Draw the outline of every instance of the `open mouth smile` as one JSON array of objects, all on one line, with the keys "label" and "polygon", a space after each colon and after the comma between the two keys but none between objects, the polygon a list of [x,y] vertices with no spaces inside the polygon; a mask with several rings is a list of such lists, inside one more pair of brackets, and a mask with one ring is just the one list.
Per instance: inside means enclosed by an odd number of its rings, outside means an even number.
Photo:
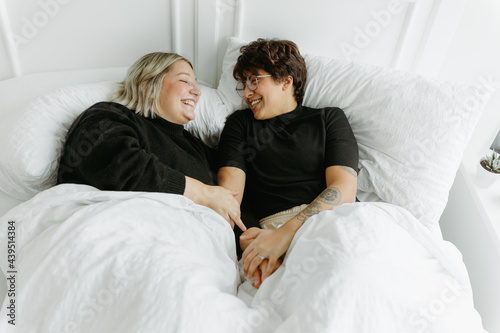
[{"label": "open mouth smile", "polygon": [[182,103],[187,105],[194,106],[195,106],[195,101],[188,99],[190,100],[182,100]]},{"label": "open mouth smile", "polygon": [[254,106],[260,102],[261,102],[262,98],[254,100],[249,103],[252,108]]}]

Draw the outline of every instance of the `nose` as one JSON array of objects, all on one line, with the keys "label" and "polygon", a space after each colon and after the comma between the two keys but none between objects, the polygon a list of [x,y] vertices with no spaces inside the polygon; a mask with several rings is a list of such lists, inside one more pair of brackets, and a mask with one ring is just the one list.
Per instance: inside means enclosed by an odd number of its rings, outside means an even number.
[{"label": "nose", "polygon": [[201,91],[198,87],[197,85],[194,85],[190,92],[194,95],[198,97],[201,96],[202,92]]},{"label": "nose", "polygon": [[244,96],[246,98],[248,98],[252,96],[254,92],[255,91],[250,90],[247,85],[245,85]]}]

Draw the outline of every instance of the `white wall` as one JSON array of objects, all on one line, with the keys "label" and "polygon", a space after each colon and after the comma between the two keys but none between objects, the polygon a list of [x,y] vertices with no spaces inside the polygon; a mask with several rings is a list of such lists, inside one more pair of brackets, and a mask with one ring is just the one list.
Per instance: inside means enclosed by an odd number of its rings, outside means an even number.
[{"label": "white wall", "polygon": [[[441,226],[444,238],[454,243],[462,253],[464,261],[468,269],[474,292],[475,307],[483,317],[483,326],[491,333],[500,333],[500,288],[498,284],[500,276],[500,260],[494,244],[490,241],[489,232],[481,222],[482,214],[474,205],[475,193],[467,193],[473,187],[476,164],[490,146],[500,128],[500,88],[492,97],[477,125],[463,158],[464,172],[459,173],[451,192],[448,205],[441,220]],[[500,0],[468,0],[458,27],[439,75],[441,79],[477,82],[500,82]],[[495,186],[500,186],[498,182]]]},{"label": "white wall", "polygon": [[[97,0],[78,1],[74,0],[0,0],[6,6],[2,19],[9,19],[8,27],[13,34],[22,74],[69,70],[128,66],[145,53],[156,51],[166,51],[171,48],[170,1],[160,0],[139,1]],[[0,79],[6,79],[13,76],[10,61],[6,61],[6,45],[0,43]],[[4,42],[6,38],[1,38],[0,42]]]},{"label": "white wall", "polygon": [[[462,18],[452,42],[439,77],[443,79],[478,82],[489,81],[500,82],[500,0],[468,0]],[[498,89],[492,98],[479,122],[464,156],[464,165],[471,173],[475,168],[475,164],[478,160],[490,146],[500,129],[500,89]]]}]

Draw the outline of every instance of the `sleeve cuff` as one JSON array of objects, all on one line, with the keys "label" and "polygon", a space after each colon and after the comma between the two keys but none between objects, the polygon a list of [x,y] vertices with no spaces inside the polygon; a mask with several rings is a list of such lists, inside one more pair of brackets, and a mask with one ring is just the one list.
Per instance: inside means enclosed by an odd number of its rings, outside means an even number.
[{"label": "sleeve cuff", "polygon": [[178,171],[174,170],[170,175],[170,177],[164,182],[163,191],[163,192],[183,195],[185,190],[186,182],[185,175]]}]

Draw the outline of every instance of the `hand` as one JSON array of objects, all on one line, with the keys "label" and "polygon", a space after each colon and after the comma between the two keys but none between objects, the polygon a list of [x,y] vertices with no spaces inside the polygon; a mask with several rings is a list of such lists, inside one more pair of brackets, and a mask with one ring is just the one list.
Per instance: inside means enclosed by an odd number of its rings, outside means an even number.
[{"label": "hand", "polygon": [[[277,270],[282,263],[283,259],[282,260],[282,256],[277,262],[275,266],[270,269],[269,268],[269,260],[267,259],[263,260],[259,266],[258,269],[255,270],[253,274],[253,281],[252,286],[255,288],[259,288],[263,281]],[[265,272],[269,272],[267,271],[272,271],[269,275]]]},{"label": "hand", "polygon": [[[288,249],[295,233],[290,232],[283,227],[276,230],[261,230],[255,238],[247,247],[244,251],[242,256],[244,273],[247,278],[253,278],[255,271],[260,265],[266,258],[269,262],[262,272],[262,276],[266,277],[272,274],[273,270],[276,266],[280,258]],[[240,238],[240,242],[250,240],[253,234],[248,235],[242,235]],[[261,257],[265,258],[264,260]]]},{"label": "hand", "polygon": [[246,251],[245,250],[248,246],[258,235],[263,229],[256,227],[252,227],[244,231],[240,237],[240,247],[242,251]]},{"label": "hand", "polygon": [[[276,263],[275,267],[268,269],[269,263],[268,259],[263,260],[256,270],[254,272],[252,276],[253,281],[252,286],[256,288],[259,288],[263,281],[270,275],[275,272],[282,263],[283,260],[282,257]],[[263,229],[255,227],[251,227],[244,232],[240,237],[240,246],[243,251],[251,244],[260,233]]]},{"label": "hand", "polygon": [[241,219],[240,205],[239,204],[235,197],[239,193],[236,191],[230,191],[221,186],[215,186],[207,185],[191,177],[185,176],[186,183],[183,195],[190,199],[197,204],[203,205],[212,209],[220,215],[230,224],[233,229],[235,224],[242,230],[245,232],[246,228]]},{"label": "hand", "polygon": [[236,191],[230,191],[220,186],[207,186],[207,187],[204,191],[206,206],[212,209],[224,218],[230,224],[233,229],[235,224],[243,231],[246,231],[247,229],[241,219],[240,206],[235,197],[239,193]]}]

